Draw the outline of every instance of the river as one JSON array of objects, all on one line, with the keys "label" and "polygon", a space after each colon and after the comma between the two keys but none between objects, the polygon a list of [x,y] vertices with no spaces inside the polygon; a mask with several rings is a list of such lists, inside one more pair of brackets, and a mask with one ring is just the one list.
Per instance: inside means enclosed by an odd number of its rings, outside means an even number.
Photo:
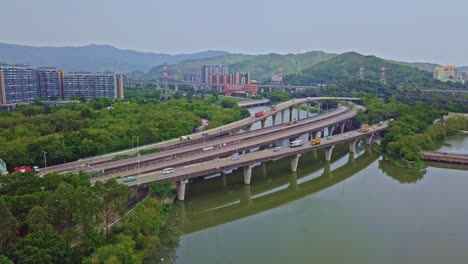
[{"label": "river", "polygon": [[[433,164],[425,170],[407,170],[395,166],[361,143],[356,154],[349,154],[345,145],[336,146],[330,163],[325,162],[322,150],[301,156],[297,173],[289,172],[289,160],[285,159],[254,168],[251,185],[244,185],[242,174],[238,172],[225,176],[189,183],[185,202],[181,203],[179,228],[182,233],[180,244],[176,252],[176,263],[404,263],[465,263],[468,258],[468,203],[468,174],[467,167]],[[465,151],[467,146],[466,138],[455,138],[448,141],[455,147],[446,150],[459,150],[458,143],[463,142]]]}]

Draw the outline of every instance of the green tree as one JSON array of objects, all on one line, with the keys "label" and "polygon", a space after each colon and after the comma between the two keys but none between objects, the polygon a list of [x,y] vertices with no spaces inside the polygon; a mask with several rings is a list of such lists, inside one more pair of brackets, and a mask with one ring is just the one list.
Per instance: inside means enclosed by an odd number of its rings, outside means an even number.
[{"label": "green tree", "polygon": [[52,264],[57,263],[70,263],[69,249],[64,240],[54,233],[50,232],[39,231],[28,235],[17,243],[13,252],[15,262],[18,263],[30,264],[42,263],[46,264],[48,263]]},{"label": "green tree", "polygon": [[87,236],[90,230],[95,226],[100,223],[101,219],[102,219],[100,213],[102,210],[102,202],[99,196],[93,192],[90,187],[85,187],[81,186],[76,189],[75,195],[74,210],[73,217],[76,221],[77,224],[81,225],[84,235]]},{"label": "green tree", "polygon": [[114,179],[111,179],[103,183],[99,181],[94,185],[95,192],[101,197],[102,201],[102,214],[105,222],[106,232],[106,238],[109,239],[109,225],[112,218],[112,215],[117,213],[122,214],[125,204],[128,200],[130,196],[131,192],[128,186],[120,184]]},{"label": "green tree", "polygon": [[151,195],[158,196],[162,199],[164,199],[166,198],[174,192],[174,190],[172,182],[165,180],[167,181],[159,181],[151,183],[149,187],[149,191]]},{"label": "green tree", "polygon": [[52,225],[49,224],[47,211],[43,207],[39,206],[34,206],[30,211],[27,218],[27,222],[29,230],[27,230],[31,233],[42,231],[46,231],[51,232],[53,229]]},{"label": "green tree", "polygon": [[96,252],[89,258],[84,261],[84,263],[95,264],[110,264],[117,263],[128,264],[141,263],[141,260],[136,253],[134,249],[135,247],[135,243],[131,237],[123,235],[118,235],[116,239],[116,243],[105,245],[96,250]]},{"label": "green tree", "polygon": [[6,205],[3,200],[0,199],[0,214],[1,218],[0,223],[0,247],[6,245],[15,239],[17,235],[18,222],[12,214]]}]

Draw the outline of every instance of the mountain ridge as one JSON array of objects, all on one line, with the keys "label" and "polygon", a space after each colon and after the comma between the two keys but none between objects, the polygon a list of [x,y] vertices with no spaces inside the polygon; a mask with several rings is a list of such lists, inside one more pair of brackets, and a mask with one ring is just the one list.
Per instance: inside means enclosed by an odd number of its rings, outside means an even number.
[{"label": "mountain ridge", "polygon": [[191,59],[200,59],[228,54],[228,52],[222,51],[205,51],[189,54],[182,54],[172,55],[163,53],[143,52],[127,49],[120,49],[110,45],[91,44],[83,46],[43,47],[12,44],[0,43],[0,62],[11,64],[26,64],[34,67],[47,66],[52,66],[62,68],[66,71],[113,71],[126,73],[133,71],[147,71],[153,67],[165,63],[172,64]]}]

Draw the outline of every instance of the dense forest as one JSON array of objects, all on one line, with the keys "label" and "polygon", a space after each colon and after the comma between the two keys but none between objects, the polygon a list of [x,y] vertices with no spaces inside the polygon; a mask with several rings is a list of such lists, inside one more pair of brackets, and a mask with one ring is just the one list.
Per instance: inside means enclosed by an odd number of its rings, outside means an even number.
[{"label": "dense forest", "polygon": [[111,180],[90,185],[89,176],[83,173],[62,175],[53,173],[40,178],[35,172],[0,175],[0,263],[130,263],[140,263],[149,255],[155,256],[166,255],[164,251],[175,248],[177,244],[177,233],[173,231],[174,219],[174,210],[151,197],[146,198],[125,215],[119,223],[111,226],[111,222],[116,220],[126,212],[131,192],[128,187]]},{"label": "dense forest", "polygon": [[[0,158],[4,160],[11,171],[12,167],[27,165],[44,165],[44,151],[48,165],[56,164],[132,147],[137,145],[137,137],[140,145],[161,141],[192,133],[196,127],[201,126],[201,117],[210,120],[208,129],[238,120],[249,115],[248,111],[231,104],[222,104],[218,98],[213,96],[204,99],[174,99],[159,103],[147,102],[153,98],[146,93],[151,93],[152,89],[147,90],[143,89],[127,102],[115,102],[109,99],[95,99],[87,103],[83,102],[60,107],[51,107],[39,104],[23,106],[12,112],[0,111]],[[145,101],[137,101],[142,96],[146,97]],[[224,109],[221,105],[229,107]]]}]

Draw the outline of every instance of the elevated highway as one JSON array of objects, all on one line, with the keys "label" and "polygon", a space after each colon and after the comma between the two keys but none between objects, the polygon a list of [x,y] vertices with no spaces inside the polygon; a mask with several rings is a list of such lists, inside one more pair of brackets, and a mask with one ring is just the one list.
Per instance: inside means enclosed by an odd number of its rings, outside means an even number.
[{"label": "elevated highway", "polygon": [[229,158],[225,159],[218,159],[202,163],[194,164],[189,166],[176,168],[174,173],[164,175],[159,172],[141,175],[134,181],[126,184],[131,185],[138,185],[161,180],[168,179],[177,182],[178,196],[178,200],[184,200],[185,194],[185,186],[188,182],[188,179],[203,176],[235,170],[239,168],[243,169],[245,184],[250,184],[252,168],[259,165],[264,162],[290,157],[291,159],[291,171],[296,171],[299,159],[302,154],[318,149],[325,149],[325,160],[330,161],[333,149],[336,144],[344,143],[348,143],[350,152],[354,153],[357,139],[365,136],[367,145],[372,142],[372,135],[386,129],[389,123],[387,122],[380,126],[372,126],[367,132],[362,133],[357,130],[351,131],[345,134],[339,134],[328,140],[322,140],[321,145],[311,145],[307,142],[302,146],[295,148],[283,148],[281,151],[275,152],[270,149],[241,155],[238,160],[233,160]]},{"label": "elevated highway", "polygon": [[[338,97],[311,97],[307,98],[297,99],[279,104],[273,109],[268,110],[264,112],[263,116],[259,117],[253,116],[227,125],[206,131],[202,133],[197,133],[190,135],[192,140],[186,142],[182,142],[178,139],[174,139],[154,144],[147,145],[132,149],[112,153],[100,156],[87,158],[76,161],[40,169],[42,175],[52,172],[60,172],[73,171],[80,167],[87,166],[99,163],[107,163],[113,160],[117,157],[125,155],[129,156],[136,155],[138,151],[144,150],[155,149],[164,150],[162,149],[178,148],[182,146],[193,144],[204,140],[221,136],[236,132],[240,130],[250,130],[250,129],[254,123],[260,122],[263,129],[265,127],[266,119],[271,117],[276,120],[276,114],[281,114],[282,120],[284,120],[284,114],[286,110],[289,110],[289,120],[292,120],[293,107],[305,104],[309,106],[311,102],[315,101],[318,102],[326,100],[355,101],[361,100],[360,98]],[[274,121],[272,125],[276,125]]]},{"label": "elevated highway", "polygon": [[[325,135],[325,132],[331,133],[335,130],[341,129],[342,131],[351,125],[349,121],[354,118],[357,114],[355,110],[343,107],[323,115],[316,116],[307,120],[303,120],[294,125],[279,125],[259,130],[224,137],[212,140],[207,143],[199,143],[175,149],[141,158],[138,166],[136,158],[108,163],[93,165],[93,170],[100,169],[104,170],[106,174],[112,174],[110,177],[118,176],[125,177],[158,170],[168,167],[180,166],[229,156],[234,153],[246,151],[260,147],[265,147],[286,139],[294,139],[305,134],[309,134],[309,138]],[[179,155],[175,157],[170,157],[160,161],[156,160],[157,157],[167,157],[167,152]],[[93,181],[105,179],[109,177],[96,177]]]}]

